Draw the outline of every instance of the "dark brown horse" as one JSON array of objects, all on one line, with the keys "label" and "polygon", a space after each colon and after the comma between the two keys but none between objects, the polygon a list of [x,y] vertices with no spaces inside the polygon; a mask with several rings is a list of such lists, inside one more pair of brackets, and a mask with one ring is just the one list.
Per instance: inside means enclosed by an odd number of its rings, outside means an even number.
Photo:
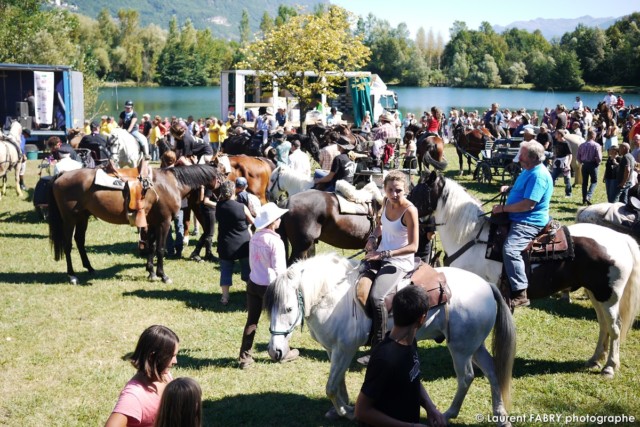
[{"label": "dark brown horse", "polygon": [[463,125],[460,124],[455,127],[453,131],[459,162],[460,175],[463,175],[463,156],[466,155],[467,159],[469,173],[471,173],[471,164],[472,158],[477,160],[482,150],[484,150],[487,141],[492,138],[491,134],[488,129],[483,128],[467,131]]},{"label": "dark brown horse", "polygon": [[286,208],[290,210],[283,216],[279,232],[285,241],[291,243],[291,249],[288,261],[290,263],[309,256],[315,242],[319,240],[336,247],[346,249],[361,249],[365,246],[367,237],[373,226],[373,220],[364,215],[356,215],[340,214],[337,197],[332,193],[315,190],[308,190],[289,197]]},{"label": "dark brown horse", "polygon": [[[72,238],[74,238],[84,266],[90,273],[94,273],[85,249],[85,237],[89,219],[91,215],[113,224],[129,224],[126,201],[122,191],[101,187],[94,185],[96,169],[82,169],[63,173],[54,180],[49,188],[49,237],[54,249],[55,260],[60,260],[65,254],[67,265],[67,273],[72,284],[76,284],[78,280],[73,270],[71,258]],[[222,178],[215,167],[210,165],[194,165],[163,169],[153,171],[153,185],[146,193],[144,200],[146,204],[145,210],[148,227],[149,252],[147,256],[146,268],[149,273],[148,280],[162,279],[166,284],[171,281],[163,269],[164,250],[171,219],[176,215],[180,208],[180,200],[194,189],[202,185],[209,185],[215,188]],[[154,274],[153,256],[157,256],[157,268]]]},{"label": "dark brown horse", "polygon": [[446,168],[448,163],[444,156],[444,143],[443,139],[436,135],[428,133],[426,129],[416,124],[412,124],[405,130],[413,132],[416,139],[416,156],[418,160],[419,170],[421,174],[424,167],[427,171],[431,165],[436,170],[442,171]]}]

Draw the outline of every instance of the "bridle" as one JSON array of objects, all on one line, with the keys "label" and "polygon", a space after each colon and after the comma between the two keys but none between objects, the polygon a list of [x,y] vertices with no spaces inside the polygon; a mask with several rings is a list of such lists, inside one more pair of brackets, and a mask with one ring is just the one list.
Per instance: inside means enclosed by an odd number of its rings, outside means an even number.
[{"label": "bridle", "polygon": [[290,334],[295,328],[300,321],[301,325],[301,329],[304,325],[304,310],[305,312],[304,302],[301,290],[299,288],[297,292],[298,306],[299,311],[295,321],[292,324],[286,331],[280,331],[269,328],[269,331],[272,336],[286,336]]}]

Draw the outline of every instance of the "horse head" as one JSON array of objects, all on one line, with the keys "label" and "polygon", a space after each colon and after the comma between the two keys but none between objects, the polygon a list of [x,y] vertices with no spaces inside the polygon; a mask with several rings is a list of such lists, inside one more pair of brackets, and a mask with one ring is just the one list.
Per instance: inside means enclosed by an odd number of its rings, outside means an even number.
[{"label": "horse head", "polygon": [[119,132],[113,131],[107,138],[107,148],[111,155],[111,160],[118,164],[119,159],[119,155],[121,148],[121,144],[122,144],[121,140],[119,136]]},{"label": "horse head", "polygon": [[289,340],[293,331],[298,324],[303,324],[305,313],[305,305],[302,293],[300,289],[302,271],[294,264],[284,273],[278,276],[276,280],[268,287],[264,297],[264,307],[270,319],[270,325],[269,329],[271,336],[268,346],[268,352],[273,361],[280,361],[290,351]]},{"label": "horse head", "polygon": [[269,201],[276,202],[287,193],[281,186],[280,181],[281,175],[284,167],[280,166],[273,170],[270,176],[268,189],[267,190],[267,198]]},{"label": "horse head", "polygon": [[432,215],[436,208],[443,191],[445,182],[444,177],[436,171],[433,171],[429,174],[426,173],[422,175],[418,184],[412,189],[407,199],[417,207],[419,217],[423,217]]}]

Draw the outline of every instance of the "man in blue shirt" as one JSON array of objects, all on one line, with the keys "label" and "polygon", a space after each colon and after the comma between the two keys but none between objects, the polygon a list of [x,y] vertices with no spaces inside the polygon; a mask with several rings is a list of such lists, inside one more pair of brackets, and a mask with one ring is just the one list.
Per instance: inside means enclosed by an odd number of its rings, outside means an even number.
[{"label": "man in blue shirt", "polygon": [[503,257],[505,268],[511,287],[511,298],[513,307],[528,306],[529,302],[526,292],[528,283],[522,252],[533,238],[549,223],[549,205],[553,190],[553,182],[549,172],[542,162],[545,158],[544,148],[535,140],[521,142],[520,149],[520,161],[523,171],[518,177],[513,187],[502,186],[500,192],[509,192],[506,204],[493,206],[492,213],[496,214],[508,212],[511,226],[503,248]]}]

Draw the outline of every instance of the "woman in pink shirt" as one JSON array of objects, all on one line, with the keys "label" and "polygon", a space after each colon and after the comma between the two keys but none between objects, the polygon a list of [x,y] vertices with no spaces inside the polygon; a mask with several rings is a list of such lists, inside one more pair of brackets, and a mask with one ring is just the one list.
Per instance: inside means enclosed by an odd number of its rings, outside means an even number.
[{"label": "woman in pink shirt", "polygon": [[[256,232],[251,239],[249,245],[249,262],[251,270],[246,290],[248,315],[243,335],[239,358],[239,368],[245,369],[253,364],[252,349],[255,333],[262,309],[264,295],[269,285],[276,279],[278,275],[286,272],[286,254],[284,244],[280,237],[275,231],[281,223],[281,217],[289,210],[280,208],[274,203],[265,204],[254,221]],[[296,359],[299,353],[297,349],[291,349],[288,354],[283,357],[279,362],[286,362]]]},{"label": "woman in pink shirt", "polygon": [[158,412],[163,391],[172,378],[169,370],[177,363],[177,355],[179,347],[179,339],[175,333],[165,326],[153,325],[145,330],[140,337],[131,359],[132,364],[138,371],[126,385],[120,395],[117,403],[104,427],[121,427],[130,426],[153,427]]}]

